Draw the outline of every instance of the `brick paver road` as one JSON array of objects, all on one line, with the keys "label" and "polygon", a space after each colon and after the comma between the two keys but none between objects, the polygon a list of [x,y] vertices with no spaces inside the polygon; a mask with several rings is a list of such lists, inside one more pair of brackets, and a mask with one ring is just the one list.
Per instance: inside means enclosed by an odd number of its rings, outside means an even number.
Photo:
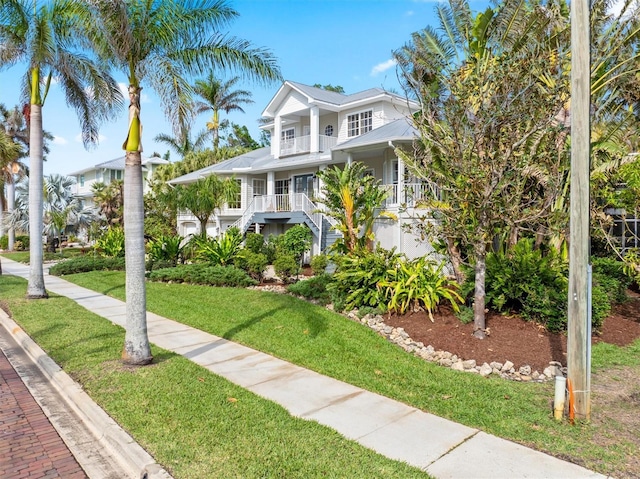
[{"label": "brick paver road", "polygon": [[38,478],[49,479],[57,478],[72,479],[85,479],[86,475],[32,396],[23,382],[2,351],[0,351],[0,479],[34,479]]}]

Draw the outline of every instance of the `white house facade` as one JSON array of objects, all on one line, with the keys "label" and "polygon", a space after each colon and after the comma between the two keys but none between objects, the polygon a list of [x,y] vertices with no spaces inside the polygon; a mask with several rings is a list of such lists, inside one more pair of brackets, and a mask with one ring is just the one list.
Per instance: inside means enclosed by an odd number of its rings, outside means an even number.
[{"label": "white house facade", "polygon": [[[316,173],[328,167],[341,166],[357,161],[367,165],[368,173],[377,178],[390,193],[384,210],[395,213],[397,219],[378,219],[374,227],[377,242],[384,248],[395,248],[413,258],[432,251],[432,247],[402,226],[414,221],[414,207],[417,200],[436,193],[433,186],[426,182],[412,180],[405,172],[403,161],[395,153],[395,148],[403,145],[410,147],[416,133],[408,118],[418,106],[404,98],[377,88],[349,95],[329,91],[286,80],[262,113],[272,121],[262,126],[271,135],[271,146],[259,149],[171,180],[170,184],[187,184],[212,174],[228,177],[233,176],[242,188],[236,202],[226,205],[207,225],[208,235],[215,236],[233,225],[245,232],[252,230],[266,235],[282,233],[294,224],[306,223],[314,234],[312,254],[320,253],[335,240],[336,234],[332,229],[331,220],[320,212],[321,208],[314,200],[321,195],[322,186]],[[178,233],[185,236],[199,232],[199,223],[188,211],[178,215]]]},{"label": "white house facade", "polygon": [[[76,182],[71,193],[82,200],[84,206],[94,206],[93,198],[94,194],[92,190],[93,185],[97,183],[102,183],[107,186],[113,181],[124,179],[125,156],[108,161],[100,163],[90,167],[67,174],[76,178]],[[144,158],[143,156],[142,161],[143,185],[143,192],[147,193],[150,188],[149,182],[154,172],[158,166],[169,163],[168,161],[158,157]]]}]

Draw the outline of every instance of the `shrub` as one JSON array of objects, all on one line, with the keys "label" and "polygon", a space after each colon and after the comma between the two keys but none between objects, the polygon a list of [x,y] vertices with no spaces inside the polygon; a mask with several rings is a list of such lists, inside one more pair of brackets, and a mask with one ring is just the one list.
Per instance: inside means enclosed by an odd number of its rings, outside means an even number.
[{"label": "shrub", "polygon": [[401,256],[395,253],[395,248],[389,251],[378,247],[373,253],[363,249],[350,255],[335,257],[337,269],[334,275],[334,280],[329,286],[329,290],[332,296],[334,307],[337,311],[367,307],[386,309],[387,303],[383,289],[379,286],[380,282],[388,279],[388,271],[394,268]]},{"label": "shrub", "polygon": [[97,239],[95,247],[98,252],[104,256],[113,258],[120,257],[124,257],[125,253],[125,240],[123,228],[118,226],[112,226],[101,236]]},{"label": "shrub", "polygon": [[331,296],[326,286],[334,280],[330,274],[320,274],[306,280],[303,280],[288,286],[286,290],[295,295],[300,296],[306,299],[315,301],[322,305],[325,305],[331,302]]},{"label": "shrub", "polygon": [[312,234],[307,225],[299,224],[288,229],[284,234],[280,236],[277,242],[277,246],[278,254],[289,255],[293,256],[296,261],[300,263],[305,252],[311,248]]},{"label": "shrub", "polygon": [[462,305],[456,313],[456,317],[460,320],[462,324],[469,324],[473,322],[474,318],[474,313],[473,308],[467,307],[469,306]]},{"label": "shrub", "polygon": [[18,235],[15,237],[14,248],[15,250],[20,251],[28,250],[30,246],[30,237],[27,235]]},{"label": "shrub", "polygon": [[327,255],[323,254],[318,254],[320,255],[313,256],[311,260],[311,264],[310,265],[314,275],[324,274],[326,270],[328,263],[328,259]]},{"label": "shrub", "polygon": [[212,266],[203,264],[192,264],[190,265],[179,265],[173,268],[161,269],[153,271],[148,274],[149,279],[153,281],[186,283],[215,286],[240,287],[245,287],[257,284],[257,282],[251,278],[243,271],[233,266],[226,266],[216,265]]},{"label": "shrub", "polygon": [[6,235],[2,235],[4,236],[0,236],[0,249],[7,250],[8,248],[8,236]]},{"label": "shrub", "polygon": [[264,250],[265,243],[264,238],[261,234],[257,233],[247,233],[245,240],[245,249],[257,254],[260,253],[264,253],[263,248]]},{"label": "shrub", "polygon": [[214,239],[203,239],[199,237],[194,237],[198,257],[207,261],[212,265],[229,265],[233,263],[235,257],[241,249],[242,236],[238,228],[230,228],[221,236]]},{"label": "shrub", "polygon": [[160,269],[171,268],[176,266],[176,264],[171,261],[162,260],[158,261],[154,261],[148,260],[145,265],[146,271],[151,271]]},{"label": "shrub", "polygon": [[184,248],[183,242],[184,238],[179,235],[174,235],[172,236],[161,236],[156,239],[149,241],[148,246],[148,252],[149,260],[152,264],[156,262],[168,262],[175,266],[182,257],[182,252]]},{"label": "shrub", "polygon": [[[529,239],[522,239],[509,251],[490,252],[486,258],[486,305],[500,311],[507,311],[511,310],[520,312],[524,318],[539,322],[552,331],[559,331],[566,328],[568,284],[567,279],[567,265],[554,250],[545,255],[538,249],[533,249],[533,241]],[[474,275],[472,271],[468,278],[465,289],[473,291]]]},{"label": "shrub", "polygon": [[273,264],[276,275],[280,278],[283,282],[288,283],[292,282],[294,277],[298,275],[300,271],[300,266],[298,262],[293,255],[287,254],[279,254]]},{"label": "shrub", "polygon": [[261,281],[264,271],[268,264],[266,256],[261,253],[256,253],[248,249],[244,249],[237,254],[234,261],[235,266],[244,270],[254,279],[258,281]]},{"label": "shrub", "polygon": [[443,274],[444,262],[437,263],[426,257],[421,257],[411,261],[400,259],[395,266],[387,271],[387,278],[379,282],[377,285],[385,289],[385,296],[388,300],[387,308],[403,314],[410,308],[415,309],[422,308],[427,311],[429,318],[433,321],[433,314],[442,300],[448,300],[456,312],[459,305],[463,300],[457,291],[458,285],[453,280],[449,279]]},{"label": "shrub", "polygon": [[60,276],[69,274],[82,273],[91,271],[114,270],[125,270],[125,261],[123,257],[113,258],[87,255],[85,256],[80,256],[65,260],[51,267],[49,271],[52,275]]},{"label": "shrub", "polygon": [[592,288],[592,327],[594,331],[599,331],[603,325],[604,321],[611,311],[611,303],[610,296],[607,294],[606,289],[598,285],[594,284]]},{"label": "shrub", "polygon": [[278,237],[272,234],[270,234],[267,240],[264,245],[263,249],[263,253],[265,254],[267,258],[268,264],[273,264],[276,258],[277,254],[277,247]]},{"label": "shrub", "polygon": [[625,271],[625,263],[611,258],[592,257],[591,260],[594,282],[596,281],[601,284],[608,282],[609,284],[606,288],[611,300],[616,303],[622,303],[627,299],[626,292],[632,282],[632,278],[629,277]]}]

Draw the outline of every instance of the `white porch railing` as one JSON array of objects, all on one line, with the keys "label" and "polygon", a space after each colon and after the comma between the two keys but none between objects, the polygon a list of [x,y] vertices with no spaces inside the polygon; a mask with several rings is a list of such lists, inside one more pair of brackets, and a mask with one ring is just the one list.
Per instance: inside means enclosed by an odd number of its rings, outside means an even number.
[{"label": "white porch railing", "polygon": [[398,194],[398,184],[386,185],[381,186],[389,191],[389,195],[385,202],[385,206],[388,206],[401,204],[408,207],[412,207],[422,200],[431,200],[439,197],[438,189],[434,183],[411,183],[407,184],[404,184],[404,191]]},{"label": "white porch railing", "polygon": [[[280,145],[280,156],[284,156],[311,152],[311,135],[306,135],[289,139],[282,139]],[[329,149],[337,144],[337,137],[332,137],[323,135],[319,135],[319,151],[321,152]]]}]

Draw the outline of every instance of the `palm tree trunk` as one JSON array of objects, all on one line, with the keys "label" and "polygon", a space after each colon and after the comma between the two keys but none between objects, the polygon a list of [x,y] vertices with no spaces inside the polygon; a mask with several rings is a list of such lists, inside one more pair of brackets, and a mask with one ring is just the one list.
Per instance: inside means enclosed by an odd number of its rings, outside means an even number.
[{"label": "palm tree trunk", "polygon": [[[10,180],[7,184],[7,209],[8,215],[12,213],[15,207],[15,179],[12,174],[11,182]],[[15,229],[12,225],[8,229],[8,250],[13,252],[15,245]]]},{"label": "palm tree trunk", "polygon": [[31,299],[48,298],[45,288],[43,269],[43,246],[42,242],[43,230],[43,143],[42,106],[32,102],[30,109],[30,148],[29,197],[29,224],[30,246],[30,266],[27,293],[27,298]]},{"label": "palm tree trunk", "polygon": [[143,186],[141,163],[141,150],[140,135],[141,129],[139,117],[140,107],[140,88],[130,84],[129,89],[130,100],[129,111],[129,132],[125,145],[125,169],[123,198],[125,245],[126,280],[125,284],[126,300],[126,332],[122,358],[125,363],[137,365],[149,364],[153,359],[151,354],[147,331],[145,269],[144,223]]}]

